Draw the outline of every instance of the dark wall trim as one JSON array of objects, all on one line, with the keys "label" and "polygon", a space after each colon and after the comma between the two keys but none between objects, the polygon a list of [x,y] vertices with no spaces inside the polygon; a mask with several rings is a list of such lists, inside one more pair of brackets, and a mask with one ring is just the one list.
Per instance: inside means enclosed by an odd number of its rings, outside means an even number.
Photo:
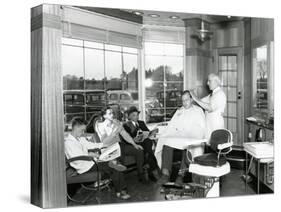
[{"label": "dark wall trim", "polygon": [[212,54],[210,50],[204,50],[197,48],[187,48],[186,51],[186,56],[199,56],[211,58],[212,56]]}]

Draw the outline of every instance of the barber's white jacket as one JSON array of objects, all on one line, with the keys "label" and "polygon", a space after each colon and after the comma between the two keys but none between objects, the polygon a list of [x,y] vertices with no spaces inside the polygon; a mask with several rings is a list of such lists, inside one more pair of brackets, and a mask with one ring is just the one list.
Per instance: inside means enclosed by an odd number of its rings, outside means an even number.
[{"label": "barber's white jacket", "polygon": [[224,123],[223,114],[225,109],[226,103],[226,98],[225,94],[221,88],[219,87],[217,87],[217,88],[213,90],[212,94],[207,96],[202,99],[202,101],[210,104],[212,109],[212,112],[205,111],[206,118],[207,136],[208,139],[214,130],[224,128]]},{"label": "barber's white jacket", "polygon": [[[79,156],[83,156],[88,155],[88,150],[91,149],[97,148],[101,148],[103,144],[101,143],[95,143],[87,141],[86,138],[82,137],[77,139],[73,136],[70,133],[65,139],[65,154],[67,158],[68,159]],[[81,174],[88,171],[94,164],[94,162],[92,161],[86,161],[78,160],[80,161],[75,161],[70,163],[71,166],[76,169],[76,171],[80,174]]]}]

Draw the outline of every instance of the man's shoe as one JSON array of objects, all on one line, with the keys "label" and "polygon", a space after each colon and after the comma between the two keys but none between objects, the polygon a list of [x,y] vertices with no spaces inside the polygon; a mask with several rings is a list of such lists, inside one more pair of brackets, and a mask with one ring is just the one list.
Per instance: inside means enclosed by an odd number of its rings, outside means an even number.
[{"label": "man's shoe", "polygon": [[139,181],[143,183],[147,183],[149,180],[148,174],[148,170],[147,169],[143,169],[143,173],[140,173],[138,176]]},{"label": "man's shoe", "polygon": [[182,176],[178,176],[175,181],[176,184],[181,185],[183,184],[183,177]]},{"label": "man's shoe", "polygon": [[159,185],[162,185],[168,182],[169,182],[170,176],[162,174],[161,178],[157,181],[158,186]]}]

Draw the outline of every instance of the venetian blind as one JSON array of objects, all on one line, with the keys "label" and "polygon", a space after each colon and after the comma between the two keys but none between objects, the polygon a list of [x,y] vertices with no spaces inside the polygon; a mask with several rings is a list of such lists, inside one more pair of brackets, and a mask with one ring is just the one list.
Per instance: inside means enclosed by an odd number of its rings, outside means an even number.
[{"label": "venetian blind", "polygon": [[107,16],[97,13],[84,10],[77,8],[67,6],[63,6],[63,16],[62,20],[63,32],[63,36],[68,38],[72,38],[93,41],[99,42],[103,42],[109,44],[125,46],[136,48],[142,48],[142,34],[141,29],[142,25],[112,17]]}]

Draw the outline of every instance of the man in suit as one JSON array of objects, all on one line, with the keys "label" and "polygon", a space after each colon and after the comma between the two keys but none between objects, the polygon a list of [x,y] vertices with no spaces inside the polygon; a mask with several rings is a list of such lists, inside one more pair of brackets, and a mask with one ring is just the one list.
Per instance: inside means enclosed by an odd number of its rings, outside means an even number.
[{"label": "man in suit", "polygon": [[124,128],[130,135],[134,140],[135,142],[143,147],[144,158],[144,162],[147,167],[148,167],[148,173],[151,180],[156,181],[157,181],[159,177],[159,172],[158,174],[159,169],[157,163],[154,153],[152,149],[153,143],[154,142],[151,138],[153,137],[156,132],[155,130],[151,132],[146,125],[144,121],[139,120],[139,113],[138,109],[134,106],[131,106],[128,110],[127,112],[128,116],[128,121],[124,124]]}]

